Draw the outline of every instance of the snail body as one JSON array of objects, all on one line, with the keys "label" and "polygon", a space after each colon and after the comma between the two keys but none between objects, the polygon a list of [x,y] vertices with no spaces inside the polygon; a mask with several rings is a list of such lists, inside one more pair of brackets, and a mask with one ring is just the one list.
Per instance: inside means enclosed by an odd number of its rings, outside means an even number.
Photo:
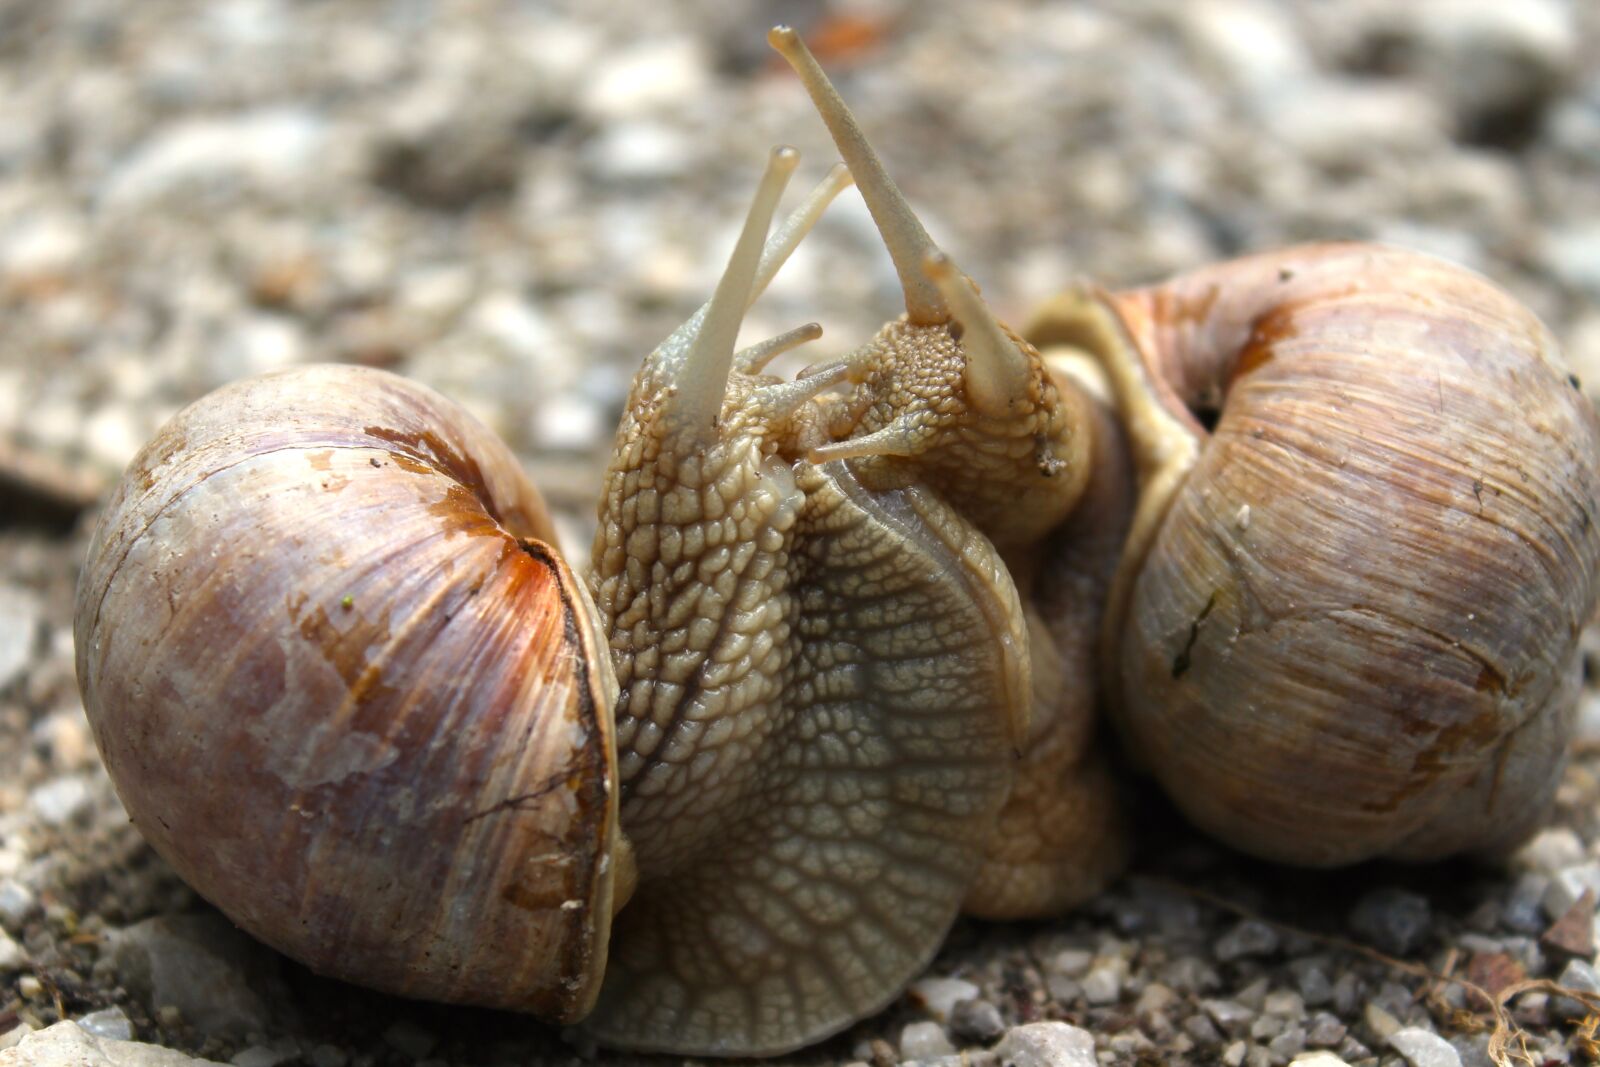
[{"label": "snail body", "polygon": [[1299,247],[1216,265],[1144,290],[1071,294],[1044,311],[1029,333],[1042,345],[1060,341],[1095,350],[1112,373],[1141,470],[1141,507],[1113,585],[1101,653],[1114,723],[1134,754],[1198,826],[1242,849],[1281,862],[1328,866],[1383,856],[1422,861],[1465,851],[1492,852],[1518,843],[1543,820],[1563,763],[1581,678],[1578,633],[1594,612],[1600,563],[1600,425],[1541,323],[1513,298],[1473,273],[1427,256],[1370,244]]},{"label": "snail body", "polygon": [[[768,238],[766,232],[798,154],[775,149],[716,295],[642,363],[602,487],[593,557],[580,578],[553,551],[542,505],[498,441],[444,398],[380,371],[299,368],[220,390],[186,408],[135,460],[101,522],[80,587],[76,631],[84,706],[130,816],[184,877],[246,929],[320,971],[401,994],[530,1010],[612,1047],[703,1054],[770,1055],[818,1040],[887,1004],[927,964],[964,902],[1002,914],[1093,891],[1119,860],[1040,859],[1028,832],[1005,833],[1019,753],[1043,735],[1052,766],[1081,762],[1087,745],[1086,703],[1063,704],[1032,725],[1031,621],[1011,569],[1045,554],[1030,543],[1071,513],[1090,482],[1090,428],[1034,350],[994,320],[972,286],[914,223],[884,228],[893,255],[908,263],[907,315],[858,352],[785,381],[762,372],[770,358],[819,334],[808,326],[739,352],[733,343],[745,311],[849,176],[840,167]],[[974,890],[1000,839],[1030,887],[1022,895]],[[792,34],[777,33],[836,119],[845,111]],[[885,175],[861,181],[869,203],[910,214]],[[860,145],[845,151],[858,171],[877,162]],[[1109,818],[1095,810],[1084,821],[1103,834]]]},{"label": "snail body", "polygon": [[[1093,712],[1105,695],[1128,742],[1159,776],[1170,746],[1144,733],[1166,707],[1210,711],[1190,693],[1259,605],[1169,553],[1231,554],[1178,520],[1226,499],[1240,415],[1229,405],[1209,443],[1185,403],[1245,396],[1297,362],[1296,339],[1375,309],[1364,282],[1301,260],[1246,262],[1149,292],[1083,295],[1048,309],[1032,339],[1079,349],[1051,357],[994,318],[971,283],[929,239],[824,76],[791,30],[770,37],[799,73],[846,160],[768,237],[796,153],[776,148],[715,296],[643,361],[615,439],[590,561],[575,569],[558,557],[542,502],[493,435],[444,398],[381,371],[309,367],[223,388],[182,412],[134,462],[104,514],[80,585],[76,621],[79,679],[96,740],[134,822],[187,880],[246,929],[320,971],[404,995],[528,1010],[617,1048],[713,1055],[771,1055],[819,1040],[888,1004],[931,958],[958,912],[1001,918],[1050,915],[1089,897],[1119,872],[1129,851]],[[1464,651],[1450,669],[1481,661],[1507,725],[1406,703],[1410,763],[1368,798],[1464,788],[1509,812],[1512,789],[1548,773],[1565,721],[1532,705],[1571,698],[1570,646],[1595,596],[1594,531],[1593,411],[1559,407],[1531,433],[1559,442],[1567,510],[1529,511],[1568,540],[1547,554],[1518,549],[1515,581],[1485,576],[1464,598],[1543,613],[1514,647]],[[828,203],[853,178],[873,215],[904,286],[907,312],[859,348],[787,381],[764,372],[771,358],[820,334],[812,325],[736,352],[741,318]],[[1534,363],[1485,361],[1492,385],[1450,385],[1448,397],[1549,378],[1538,325],[1502,296],[1447,297],[1458,275],[1439,268],[1444,294],[1369,331],[1427,333],[1417,316],[1465,316],[1465,363],[1506,340],[1532,345]],[[1294,266],[1293,309],[1274,318],[1246,296]],[[1377,677],[1391,648],[1358,644],[1327,667]],[[1188,801],[1193,817],[1223,836],[1236,801]],[[1451,509],[1420,514],[1412,529],[1466,523],[1454,482]],[[1235,793],[1293,786],[1297,772],[1262,769]],[[1359,247],[1342,253],[1353,271],[1410,264]],[[1481,554],[1535,537],[1533,518],[1505,527]],[[1464,769],[1467,749],[1506,753],[1499,774]],[[1252,537],[1298,525],[1262,502]],[[1243,727],[1225,726],[1190,748],[1230,751]],[[1488,487],[1524,492],[1480,452]],[[1257,560],[1292,571],[1300,548],[1292,543]],[[1477,421],[1451,447],[1490,449]],[[1357,851],[1286,856],[1305,863],[1356,858]],[[1434,663],[1395,652],[1396,669]]]}]

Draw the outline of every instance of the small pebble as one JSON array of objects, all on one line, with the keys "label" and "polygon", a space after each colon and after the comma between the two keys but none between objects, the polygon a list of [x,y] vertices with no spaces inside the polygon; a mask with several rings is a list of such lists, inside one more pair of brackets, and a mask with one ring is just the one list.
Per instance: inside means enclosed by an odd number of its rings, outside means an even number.
[{"label": "small pebble", "polygon": [[1300,1054],[1290,1061],[1290,1067],[1350,1067],[1349,1063],[1334,1053],[1324,1050],[1319,1050]]},{"label": "small pebble", "polygon": [[16,987],[18,993],[26,999],[31,1000],[37,999],[44,994],[44,987],[39,978],[33,975],[26,975],[18,979]]},{"label": "small pebble", "polygon": [[1349,916],[1349,924],[1356,934],[1380,951],[1398,956],[1408,956],[1420,948],[1430,931],[1432,919],[1430,906],[1427,898],[1405,890],[1385,887],[1366,893],[1356,903]]},{"label": "small pebble", "polygon": [[1545,920],[1542,910],[1542,900],[1550,885],[1550,876],[1538,871],[1524,871],[1514,882],[1501,913],[1501,919],[1505,926],[1520,933],[1533,934],[1541,932],[1545,926]]},{"label": "small pebble", "polygon": [[9,686],[28,666],[42,621],[42,605],[34,594],[18,586],[0,585],[0,691]]},{"label": "small pebble", "polygon": [[1402,1028],[1402,1024],[1389,1012],[1373,1001],[1367,1004],[1364,1011],[1364,1019],[1368,1028],[1379,1041],[1386,1041]]},{"label": "small pebble", "polygon": [[1312,1019],[1311,1024],[1307,1031],[1307,1043],[1313,1046],[1330,1048],[1338,1046],[1347,1034],[1347,1027],[1338,1017],[1326,1012],[1318,1012]]},{"label": "small pebble", "polygon": [[1246,957],[1270,956],[1278,950],[1280,942],[1278,932],[1264,921],[1244,918],[1215,941],[1214,952],[1219,960],[1227,962]]},{"label": "small pebble", "polygon": [[1539,945],[1555,954],[1581,958],[1592,958],[1595,953],[1595,912],[1596,893],[1587,889],[1565,914],[1552,923],[1540,936]]},{"label": "small pebble", "polygon": [[950,1012],[949,1025],[952,1035],[965,1042],[986,1045],[1000,1038],[1005,1031],[1005,1022],[998,1008],[987,1000],[979,999],[968,999],[955,1002]]},{"label": "small pebble", "polygon": [[1081,984],[1085,999],[1092,1005],[1105,1005],[1114,1003],[1119,999],[1121,991],[1121,976],[1119,968],[1109,965],[1101,965],[1093,968],[1083,978]]},{"label": "small pebble", "polygon": [[348,1055],[339,1047],[328,1044],[321,1044],[314,1048],[310,1056],[313,1067],[346,1067],[349,1061]]},{"label": "small pebble", "polygon": [[1388,1044],[1403,1056],[1412,1067],[1461,1067],[1460,1056],[1450,1044],[1437,1034],[1415,1027],[1408,1027],[1395,1032],[1388,1037]]},{"label": "small pebble", "polygon": [[0,882],[0,924],[15,932],[20,932],[22,925],[32,914],[37,905],[36,899],[31,890],[16,880],[8,879]]},{"label": "small pebble", "polygon": [[241,933],[219,914],[209,912],[186,915],[157,916],[108,933],[106,953],[129,992],[146,1004],[173,1006],[199,1034],[243,1038],[252,1033],[267,1033],[269,1014],[265,993],[278,965],[277,958]]},{"label": "small pebble", "polygon": [[270,1044],[249,1046],[232,1056],[229,1062],[236,1067],[274,1067],[299,1058],[300,1052],[296,1042],[291,1038],[284,1038]]},{"label": "small pebble", "polygon": [[960,1001],[974,999],[980,995],[980,990],[975,984],[960,978],[948,977],[926,976],[913,983],[907,990],[911,997],[918,1002],[931,1017],[940,1022],[947,1021],[955,1004]]},{"label": "small pebble", "polygon": [[908,1024],[900,1031],[899,1050],[902,1060],[913,1060],[924,1061],[955,1054],[956,1048],[950,1041],[941,1025],[937,1022],[925,1020]]},{"label": "small pebble", "polygon": [[1324,960],[1318,956],[1294,961],[1290,966],[1295,979],[1296,985],[1304,1003],[1309,1006],[1319,1006],[1329,1002],[1333,995],[1333,988]]},{"label": "small pebble", "polygon": [[134,1036],[133,1024],[121,1008],[114,1006],[92,1012],[77,1019],[77,1024],[87,1032],[98,1037],[131,1042]]},{"label": "small pebble", "polygon": [[1262,1009],[1266,1014],[1290,1020],[1297,1021],[1305,1017],[1305,1005],[1301,996],[1289,990],[1274,990],[1266,995],[1263,1001]]},{"label": "small pebble", "polygon": [[82,776],[72,775],[53,779],[34,789],[29,795],[29,805],[39,820],[47,826],[63,827],[89,812],[93,799],[87,782]]},{"label": "small pebble", "polygon": [[1216,971],[1209,963],[1197,957],[1191,956],[1183,956],[1175,960],[1164,969],[1163,982],[1180,993],[1199,993],[1213,991],[1221,987],[1221,983]]},{"label": "small pebble", "polygon": [[1199,1047],[1205,1049],[1214,1048],[1222,1042],[1222,1034],[1207,1014],[1199,1013],[1190,1016],[1182,1022],[1183,1030],[1195,1043]]},{"label": "small pebble", "polygon": [[1209,999],[1201,1001],[1201,1006],[1210,1017],[1223,1032],[1232,1036],[1245,1033],[1255,1018],[1255,1013],[1246,1007],[1232,1000]]},{"label": "small pebble", "polygon": [[1488,1053],[1489,1034],[1484,1033],[1477,1034],[1463,1034],[1452,1037],[1450,1043],[1460,1056],[1463,1067],[1498,1067]]},{"label": "small pebble", "polygon": [[1592,861],[1567,867],[1555,872],[1543,898],[1542,903],[1546,917],[1552,921],[1558,920],[1567,913],[1586,891],[1594,891],[1600,898],[1600,861]]},{"label": "small pebble", "polygon": [[415,1023],[402,1019],[389,1026],[383,1033],[383,1041],[399,1052],[414,1059],[422,1059],[429,1054],[438,1040],[434,1034]]},{"label": "small pebble", "polygon": [[1093,1037],[1088,1031],[1062,1022],[1048,1021],[1028,1024],[1012,1028],[998,1046],[996,1050],[1004,1067],[1099,1067]]},{"label": "small pebble", "polygon": [[1144,988],[1134,1006],[1135,1015],[1141,1018],[1166,1010],[1179,1001],[1178,995],[1171,988],[1153,981]]},{"label": "small pebble", "polygon": [[4,929],[0,929],[0,972],[19,970],[27,964],[27,956],[23,949]]},{"label": "small pebble", "polygon": [[1339,976],[1333,987],[1332,1002],[1335,1012],[1341,1016],[1347,1017],[1356,1011],[1364,994],[1364,985],[1354,974],[1347,971]]},{"label": "small pebble", "polygon": [[[1558,985],[1575,991],[1600,994],[1600,978],[1591,962],[1574,958],[1568,962],[1557,979]],[[1560,1020],[1580,1020],[1591,1013],[1589,1008],[1576,998],[1559,995],[1553,995],[1548,1002],[1548,1009],[1553,1018]]]},{"label": "small pebble", "polygon": [[1087,973],[1094,961],[1093,953],[1084,949],[1066,949],[1052,956],[1047,968],[1050,972],[1072,978],[1079,978]]},{"label": "small pebble", "polygon": [[1572,829],[1565,827],[1551,827],[1539,832],[1515,853],[1512,863],[1548,877],[1565,868],[1578,865],[1586,858],[1582,840]]},{"label": "small pebble", "polygon": [[1267,1049],[1278,1062],[1298,1055],[1307,1046],[1307,1033],[1302,1027],[1290,1027],[1267,1043]]}]

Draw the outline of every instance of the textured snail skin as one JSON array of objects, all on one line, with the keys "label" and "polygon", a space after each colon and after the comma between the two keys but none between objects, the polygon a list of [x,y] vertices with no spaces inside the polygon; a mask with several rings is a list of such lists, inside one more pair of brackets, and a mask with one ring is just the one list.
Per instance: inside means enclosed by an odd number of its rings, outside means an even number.
[{"label": "textured snail skin", "polygon": [[1013,552],[1006,562],[1018,585],[1028,630],[1032,678],[1032,710],[1028,737],[1017,765],[1018,780],[999,818],[982,868],[963,905],[964,914],[1002,920],[1056,916],[1092,898],[1121,874],[1130,857],[1130,835],[1103,746],[1097,739],[1099,687],[1095,653],[1110,583],[1132,515],[1136,486],[1127,444],[1108,407],[1090,394],[1076,377],[1051,366],[1056,385],[1079,433],[1090,440],[1085,461],[1085,484],[1070,516],[1027,552]]},{"label": "textured snail skin", "polygon": [[597,994],[615,876],[616,796],[610,713],[614,690],[583,586],[537,537],[550,537],[543,505],[502,444],[462,410],[425,388],[378,370],[316,366],[228,386],[184,409],[134,461],[98,525],[77,599],[78,676],[96,741],[135,825],[186,880],[249,932],[317,970],[401,995],[515,1008],[566,1021],[584,1015]]},{"label": "textured snail skin", "polygon": [[[1541,323],[1509,296],[1472,273],[1422,255],[1371,245],[1315,245],[1216,265],[1153,288],[1060,303],[1030,333],[1101,350],[1118,383],[1124,417],[1140,457],[1144,497],[1112,595],[1105,636],[1114,718],[1133,750],[1196,824],[1242,849],[1285,862],[1330,866],[1380,856],[1419,860],[1513,845],[1542,820],[1563,765],[1580,675],[1578,633],[1595,609],[1600,548],[1600,425]],[[1191,412],[1219,411],[1209,435]]]}]

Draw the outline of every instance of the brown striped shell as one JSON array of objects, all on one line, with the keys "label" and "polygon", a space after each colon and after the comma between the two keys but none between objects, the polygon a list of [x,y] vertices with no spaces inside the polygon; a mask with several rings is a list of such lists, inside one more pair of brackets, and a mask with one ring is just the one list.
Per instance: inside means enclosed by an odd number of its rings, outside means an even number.
[{"label": "brown striped shell", "polygon": [[545,508],[502,444],[462,410],[426,388],[377,370],[321,365],[221,388],[182,411],[133,463],[99,524],[79,588],[76,629],[79,682],[98,746],[136,826],[182,876],[244,929],[320,972],[406,996],[516,1008],[561,1021],[582,1017],[596,999],[605,954],[618,864],[612,677],[585,588],[552,551]]},{"label": "brown striped shell", "polygon": [[1374,245],[1337,244],[1290,249],[1205,268],[1157,287],[1059,303],[1034,326],[1035,339],[1098,349],[1118,383],[1122,412],[1140,461],[1142,500],[1108,607],[1104,662],[1117,725],[1138,756],[1196,824],[1244,850],[1290,862],[1330,866],[1380,856],[1421,860],[1512,845],[1540,823],[1556,785],[1571,730],[1580,674],[1579,631],[1595,610],[1600,564],[1600,422],[1535,316],[1478,275],[1426,256]]}]

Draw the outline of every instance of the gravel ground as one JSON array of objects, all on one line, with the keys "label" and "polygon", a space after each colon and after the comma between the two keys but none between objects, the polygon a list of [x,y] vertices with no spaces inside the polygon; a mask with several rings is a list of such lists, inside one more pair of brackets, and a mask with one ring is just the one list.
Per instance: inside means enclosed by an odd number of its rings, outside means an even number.
[{"label": "gravel ground", "polygon": [[[1240,252],[1318,237],[1373,237],[1438,252],[1487,272],[1529,302],[1564,339],[1583,381],[1600,388],[1600,6],[1577,0],[1300,0],[1149,0],[1060,4],[876,3],[618,4],[318,0],[5,0],[0,18],[0,1049],[65,1018],[79,1021],[0,1055],[6,1065],[129,1038],[243,1066],[566,1062],[576,1054],[556,1034],[519,1018],[397,1001],[324,981],[244,939],[185,888],[129,827],[89,740],[72,674],[71,592],[97,502],[141,443],[178,407],[224,381],[300,362],[334,359],[393,368],[460,399],[511,442],[559,510],[566,541],[585,547],[600,456],[636,361],[710,292],[770,144],[796,144],[805,185],[835,157],[795,80],[764,49],[765,27],[784,20],[805,30],[937,238],[1011,318],[1078,275],[1127,284]],[[1139,1063],[1484,1065],[1494,1019],[1473,987],[1495,993],[1536,978],[1596,990],[1592,919],[1600,878],[1600,697],[1592,688],[1553,827],[1501,865],[1306,873],[1258,865],[1193,838],[1156,797],[1137,797],[1142,848],[1132,875],[1075,916],[1039,925],[959,924],[930,974],[893,1007],[795,1062]],[[750,316],[749,338],[819,319],[829,332],[808,358],[844,350],[900,309],[893,275],[853,194],[847,194]],[[1531,1063],[1592,1062],[1594,1017],[1573,999],[1537,986],[1510,999],[1511,1049]]]}]

